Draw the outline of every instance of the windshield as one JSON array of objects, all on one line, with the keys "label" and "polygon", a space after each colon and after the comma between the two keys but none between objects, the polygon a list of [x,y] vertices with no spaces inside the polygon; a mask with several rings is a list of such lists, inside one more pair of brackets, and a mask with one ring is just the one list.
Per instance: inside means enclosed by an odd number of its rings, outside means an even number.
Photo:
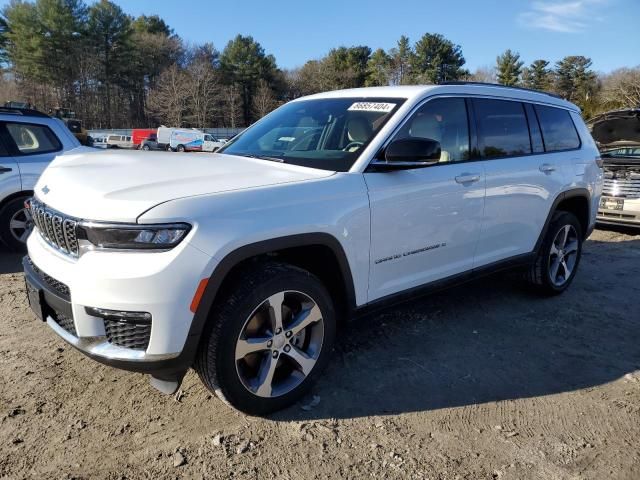
[{"label": "windshield", "polygon": [[603,157],[611,158],[622,157],[636,157],[640,158],[640,147],[620,147],[609,150],[603,151],[601,155]]},{"label": "windshield", "polygon": [[326,98],[291,102],[274,111],[228,143],[220,152],[221,153],[262,158],[332,171],[348,171],[363,150],[402,103],[405,99],[365,98]]}]

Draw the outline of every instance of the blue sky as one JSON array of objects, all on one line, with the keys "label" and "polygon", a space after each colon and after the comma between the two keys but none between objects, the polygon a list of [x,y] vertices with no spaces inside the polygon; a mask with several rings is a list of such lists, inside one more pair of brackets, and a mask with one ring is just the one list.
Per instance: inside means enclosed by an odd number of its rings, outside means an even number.
[{"label": "blue sky", "polygon": [[[583,55],[591,57],[596,70],[606,72],[619,67],[640,65],[640,0],[408,0],[391,2],[387,0],[325,0],[321,1],[289,0],[252,0],[215,2],[203,0],[115,0],[129,14],[159,14],[186,41],[200,43],[210,40],[220,51],[236,33],[253,36],[267,51],[275,56],[280,67],[289,68],[301,65],[307,60],[323,56],[330,48],[338,46],[367,45],[373,48],[392,48],[401,34],[407,34],[413,43],[426,32],[440,33],[462,46],[469,70],[495,63],[495,57],[508,47],[518,51],[527,64],[540,57],[554,62],[566,55]],[[8,0],[0,0],[0,5],[7,4]]]}]

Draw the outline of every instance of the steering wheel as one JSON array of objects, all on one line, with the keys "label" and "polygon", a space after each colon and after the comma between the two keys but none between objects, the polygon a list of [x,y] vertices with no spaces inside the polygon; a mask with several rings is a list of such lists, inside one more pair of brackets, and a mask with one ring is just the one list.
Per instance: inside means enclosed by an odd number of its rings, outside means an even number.
[{"label": "steering wheel", "polygon": [[341,150],[345,151],[349,151],[351,148],[356,147],[361,147],[365,144],[362,142],[357,141],[353,141],[349,143]]}]

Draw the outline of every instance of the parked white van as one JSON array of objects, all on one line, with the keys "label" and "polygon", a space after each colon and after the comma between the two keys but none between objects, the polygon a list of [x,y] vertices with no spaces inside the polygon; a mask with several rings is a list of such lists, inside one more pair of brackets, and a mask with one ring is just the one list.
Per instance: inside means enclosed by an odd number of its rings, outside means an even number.
[{"label": "parked white van", "polygon": [[197,151],[214,152],[223,146],[224,142],[219,141],[209,134],[196,130],[176,130],[178,129],[172,131],[169,144],[172,150],[180,152],[193,151]]}]

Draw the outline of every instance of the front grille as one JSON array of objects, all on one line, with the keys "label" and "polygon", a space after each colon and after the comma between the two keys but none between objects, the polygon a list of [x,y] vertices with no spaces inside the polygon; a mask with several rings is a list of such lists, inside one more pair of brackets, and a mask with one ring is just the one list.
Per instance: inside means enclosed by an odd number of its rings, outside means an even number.
[{"label": "front grille", "polygon": [[76,337],[77,337],[77,334],[73,318],[68,317],[63,314],[58,312],[54,312],[53,318],[57,324],[69,333]]},{"label": "front grille", "polygon": [[640,167],[637,165],[605,165],[604,179],[603,194],[607,196],[630,198],[640,198]]},{"label": "front grille", "polygon": [[50,208],[41,202],[32,197],[31,202],[31,212],[35,226],[42,237],[51,245],[58,250],[71,256],[78,257],[79,253],[77,234],[78,219],[67,216]]},{"label": "front grille", "polygon": [[52,277],[44,272],[36,266],[33,262],[30,257],[27,256],[26,259],[36,275],[63,298],[66,300],[70,300],[70,290],[68,286],[62,282]]},{"label": "front grille", "polygon": [[107,339],[109,343],[122,347],[138,350],[146,350],[149,343],[151,331],[151,324],[140,324],[126,323],[113,320],[105,319],[104,322]]}]

